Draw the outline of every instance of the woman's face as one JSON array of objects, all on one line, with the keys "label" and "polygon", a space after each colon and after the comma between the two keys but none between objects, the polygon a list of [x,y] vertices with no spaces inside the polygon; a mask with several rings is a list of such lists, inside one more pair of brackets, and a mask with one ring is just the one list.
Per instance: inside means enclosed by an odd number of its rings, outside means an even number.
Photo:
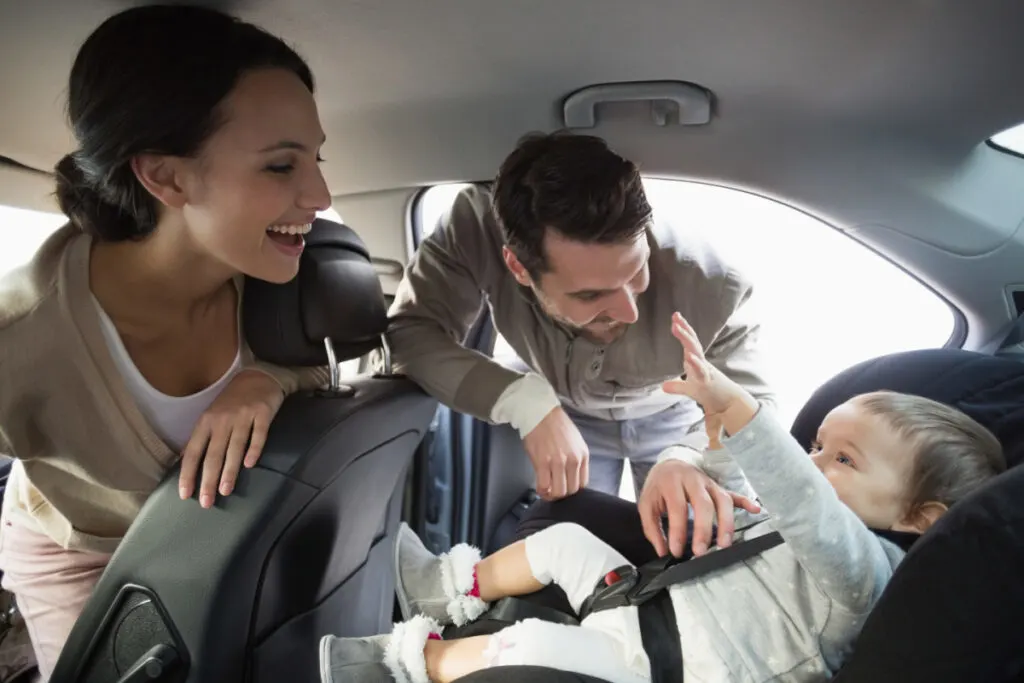
[{"label": "woman's face", "polygon": [[184,228],[198,249],[236,272],[279,284],[291,280],[297,273],[304,239],[317,212],[328,208],[332,201],[317,162],[324,137],[313,96],[298,77],[284,69],[263,69],[245,74],[222,104],[222,124],[206,142],[198,158],[193,161],[195,172],[187,175],[186,202],[182,209]]}]

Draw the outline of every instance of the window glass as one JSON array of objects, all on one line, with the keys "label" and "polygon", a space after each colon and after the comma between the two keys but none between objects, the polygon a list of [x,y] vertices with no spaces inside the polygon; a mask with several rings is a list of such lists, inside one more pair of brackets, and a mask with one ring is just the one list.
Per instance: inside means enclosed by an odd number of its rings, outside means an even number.
[{"label": "window glass", "polygon": [[[944,299],[891,262],[819,220],[789,206],[750,193],[696,182],[648,179],[644,183],[654,211],[684,229],[697,231],[754,283],[757,307],[762,321],[762,344],[769,363],[768,376],[777,391],[782,419],[789,423],[818,386],[845,368],[869,358],[900,351],[942,346],[950,339],[956,325],[954,312]],[[420,203],[422,230],[431,231],[460,188],[449,185],[430,189]],[[514,354],[499,335],[494,352],[496,358]]]},{"label": "window glass", "polygon": [[0,278],[29,261],[32,256],[46,239],[67,220],[60,213],[49,213],[4,206],[0,206]]},{"label": "window glass", "polygon": [[1009,151],[1020,155],[1024,155],[1024,124],[1020,124],[1002,132],[992,137],[991,142],[995,145]]}]

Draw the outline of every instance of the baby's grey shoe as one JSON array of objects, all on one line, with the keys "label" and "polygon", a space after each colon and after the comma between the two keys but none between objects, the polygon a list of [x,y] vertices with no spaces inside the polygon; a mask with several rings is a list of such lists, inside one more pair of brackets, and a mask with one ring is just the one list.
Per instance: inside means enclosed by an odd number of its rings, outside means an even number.
[{"label": "baby's grey shoe", "polygon": [[461,626],[479,617],[487,608],[487,604],[473,593],[476,586],[476,566],[481,560],[480,550],[467,544],[456,545],[450,551],[439,556],[433,554],[407,524],[403,522],[398,531],[395,550],[396,591],[402,616],[407,620],[417,615],[423,615],[434,619],[440,624]]},{"label": "baby's grey shoe", "polygon": [[339,638],[328,634],[320,640],[320,674],[322,683],[392,683],[392,674],[385,664],[385,652],[390,638],[389,634],[362,638]]},{"label": "baby's grey shoe", "polygon": [[418,616],[408,621],[396,624],[392,634],[360,638],[339,638],[329,635],[322,638],[320,644],[320,665],[321,683],[429,683],[424,652],[427,639],[440,637],[441,626],[434,620],[424,616]]}]

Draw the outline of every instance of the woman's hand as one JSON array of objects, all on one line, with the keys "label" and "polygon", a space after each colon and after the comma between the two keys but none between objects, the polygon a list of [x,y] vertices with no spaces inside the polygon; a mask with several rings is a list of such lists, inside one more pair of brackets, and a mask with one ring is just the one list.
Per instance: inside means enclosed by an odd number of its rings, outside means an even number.
[{"label": "woman's hand", "polygon": [[712,447],[720,446],[719,437],[723,428],[727,434],[734,434],[749,422],[758,411],[758,403],[748,392],[705,359],[704,351],[695,331],[679,313],[674,313],[672,321],[672,333],[680,341],[684,351],[684,373],[680,378],[667,381],[662,386],[666,392],[690,397],[700,405],[706,415],[706,425]]},{"label": "woman's hand", "polygon": [[179,493],[183,500],[192,496],[198,471],[202,463],[202,476],[199,499],[201,506],[206,509],[213,505],[217,492],[226,497],[233,491],[241,465],[250,468],[257,462],[265,442],[270,423],[283,402],[284,393],[280,385],[268,375],[256,370],[243,370],[234,377],[198,421],[182,455]]}]

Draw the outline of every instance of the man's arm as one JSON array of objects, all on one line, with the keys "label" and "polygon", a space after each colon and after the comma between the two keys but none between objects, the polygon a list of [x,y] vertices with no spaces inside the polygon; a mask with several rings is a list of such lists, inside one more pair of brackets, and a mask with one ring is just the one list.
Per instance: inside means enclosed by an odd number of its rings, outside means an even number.
[{"label": "man's arm", "polygon": [[511,423],[522,433],[528,433],[559,403],[554,390],[538,375],[524,376],[497,363],[481,353],[464,347],[462,342],[485,304],[484,293],[489,283],[502,276],[501,244],[491,216],[489,194],[481,188],[471,187],[458,194],[446,219],[423,241],[406,270],[391,308],[388,334],[395,370],[406,375],[443,403],[456,410],[490,422]]}]

